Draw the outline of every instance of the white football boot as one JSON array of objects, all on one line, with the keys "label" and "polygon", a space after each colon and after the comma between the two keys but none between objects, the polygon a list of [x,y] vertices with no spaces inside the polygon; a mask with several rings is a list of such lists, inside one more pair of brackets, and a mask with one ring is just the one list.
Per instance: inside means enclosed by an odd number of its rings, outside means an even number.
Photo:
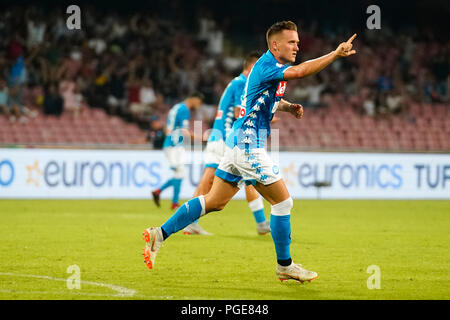
[{"label": "white football boot", "polygon": [[310,282],[318,277],[318,274],[315,272],[306,270],[299,264],[294,264],[293,262],[288,266],[282,266],[277,264],[276,274],[278,278],[282,281],[287,281],[291,279],[298,281],[302,283],[306,281]]},{"label": "white football boot", "polygon": [[266,221],[268,220],[265,221],[257,224],[257,233],[260,235],[264,235],[270,232],[271,231],[270,226],[270,221]]},{"label": "white football boot", "polygon": [[212,234],[204,230],[198,223],[195,222],[190,224],[183,229],[184,233],[184,234],[189,235],[212,235]]},{"label": "white football boot", "polygon": [[145,242],[145,248],[143,249],[144,261],[149,269],[152,269],[155,263],[156,256],[159,250],[163,243],[163,236],[162,231],[160,227],[156,227],[154,228],[150,228],[146,229],[143,233],[143,239]]}]

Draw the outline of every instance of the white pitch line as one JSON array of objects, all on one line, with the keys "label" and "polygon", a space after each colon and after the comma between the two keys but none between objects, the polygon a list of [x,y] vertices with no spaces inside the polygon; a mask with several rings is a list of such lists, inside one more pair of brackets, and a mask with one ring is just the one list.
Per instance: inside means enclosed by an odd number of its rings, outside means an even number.
[{"label": "white pitch line", "polygon": [[[132,297],[136,294],[136,290],[123,287],[115,285],[96,282],[81,280],[79,281],[87,285],[91,285],[108,288],[112,290],[118,293],[110,296],[119,297]],[[38,275],[27,274],[5,273],[0,273],[0,277],[1,276],[24,277],[31,278],[43,279],[55,281],[62,281],[66,282],[68,279],[60,278],[56,278],[48,276]],[[102,294],[82,293],[89,295],[102,295],[107,296],[107,294]],[[7,290],[1,290],[4,291],[9,291]]]},{"label": "white pitch line", "polygon": [[[156,296],[140,295],[136,295],[136,290],[114,285],[95,282],[89,281],[80,280],[80,282],[89,285],[93,285],[101,287],[105,287],[117,291],[117,294],[88,293],[88,292],[83,293],[76,290],[56,291],[24,291],[5,289],[0,289],[0,293],[31,294],[65,294],[70,293],[76,295],[98,296],[121,297],[131,297],[145,299],[171,300],[175,298],[174,296]],[[41,279],[56,281],[67,281],[67,279],[61,278],[56,278],[48,276],[27,274],[5,273],[0,272],[0,276],[23,277]],[[184,296],[182,297],[178,297],[175,299],[188,300],[193,300],[191,299],[200,300],[215,300],[219,299],[232,300],[237,298],[225,298],[203,297],[188,297]]]},{"label": "white pitch line", "polygon": [[0,289],[0,293],[21,294],[29,294],[50,295],[59,295],[70,294],[82,296],[101,296],[114,297],[118,297],[117,295],[104,293],[106,294],[96,293],[86,293],[70,291],[26,291],[16,290]]}]

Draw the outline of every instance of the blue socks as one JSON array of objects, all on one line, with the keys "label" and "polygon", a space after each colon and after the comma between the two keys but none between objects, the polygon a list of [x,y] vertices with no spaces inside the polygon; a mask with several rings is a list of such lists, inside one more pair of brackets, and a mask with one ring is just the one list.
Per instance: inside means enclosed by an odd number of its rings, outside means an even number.
[{"label": "blue socks", "polygon": [[174,178],[171,180],[173,181],[172,184],[174,188],[173,194],[172,203],[177,204],[178,204],[180,191],[181,187],[182,179],[178,179]]},{"label": "blue socks", "polygon": [[286,215],[280,216],[271,214],[270,223],[271,233],[275,246],[276,253],[277,257],[277,260],[287,260],[291,258],[290,251],[291,236],[290,215]]},{"label": "blue socks", "polygon": [[172,186],[173,186],[174,189],[173,194],[172,203],[177,204],[178,204],[181,187],[182,179],[173,178],[171,179],[170,179],[159,188],[159,189],[161,192],[166,189]]},{"label": "blue socks", "polygon": [[276,253],[278,265],[279,264],[283,266],[289,266],[292,262],[290,251],[291,236],[290,213],[293,206],[293,201],[291,197],[277,204],[271,206],[271,214],[270,223],[271,233],[275,246]]},{"label": "blue socks", "polygon": [[265,221],[266,221],[264,213],[264,206],[263,201],[261,197],[259,197],[259,198],[249,202],[249,207],[253,214],[255,219],[256,223],[261,223]]},{"label": "blue socks", "polygon": [[265,221],[266,221],[264,213],[264,209],[260,209],[262,210],[254,211],[253,213],[256,223],[261,223]]},{"label": "blue socks", "polygon": [[174,178],[173,178],[171,179],[170,179],[159,188],[160,190],[161,191],[162,191],[173,185],[173,182]]},{"label": "blue socks", "polygon": [[201,215],[205,213],[205,208],[204,199],[203,195],[198,197],[190,200],[182,205],[161,227],[164,231],[168,238],[172,234],[177,232],[193,222],[198,219]]}]

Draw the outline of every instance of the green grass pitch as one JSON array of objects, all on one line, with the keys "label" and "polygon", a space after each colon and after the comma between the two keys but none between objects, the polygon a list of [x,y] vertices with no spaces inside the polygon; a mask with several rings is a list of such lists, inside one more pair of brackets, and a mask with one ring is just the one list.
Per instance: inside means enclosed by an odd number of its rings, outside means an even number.
[{"label": "green grass pitch", "polygon": [[[450,201],[295,201],[292,213],[292,241],[291,250],[294,261],[319,273],[319,278],[310,283],[301,284],[293,281],[282,283],[275,277],[275,250],[270,235],[257,236],[254,219],[245,201],[231,201],[223,212],[206,215],[199,223],[214,236],[188,236],[178,233],[165,242],[157,258],[155,268],[149,271],[143,263],[142,250],[144,244],[141,234],[145,228],[162,224],[171,214],[168,201],[163,201],[160,210],[149,200],[0,200],[0,299],[281,299],[450,299]],[[66,269],[73,264],[80,267],[81,288],[69,290],[66,281],[71,275]],[[369,265],[377,265],[380,269],[380,289],[368,290],[367,279],[372,275],[366,272]],[[268,217],[269,206],[265,203]]]}]

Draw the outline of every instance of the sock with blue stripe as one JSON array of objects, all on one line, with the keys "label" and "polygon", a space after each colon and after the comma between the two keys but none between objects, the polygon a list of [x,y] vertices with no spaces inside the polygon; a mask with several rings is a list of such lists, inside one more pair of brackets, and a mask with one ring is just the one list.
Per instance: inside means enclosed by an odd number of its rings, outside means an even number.
[{"label": "sock with blue stripe", "polygon": [[161,227],[163,230],[164,239],[184,228],[199,218],[200,216],[205,214],[205,205],[204,196],[200,196],[190,200],[182,205]]},{"label": "sock with blue stripe", "polygon": [[261,223],[265,221],[266,221],[266,219],[264,213],[264,206],[263,201],[261,197],[249,202],[249,207],[253,214],[255,219],[256,223]]}]

